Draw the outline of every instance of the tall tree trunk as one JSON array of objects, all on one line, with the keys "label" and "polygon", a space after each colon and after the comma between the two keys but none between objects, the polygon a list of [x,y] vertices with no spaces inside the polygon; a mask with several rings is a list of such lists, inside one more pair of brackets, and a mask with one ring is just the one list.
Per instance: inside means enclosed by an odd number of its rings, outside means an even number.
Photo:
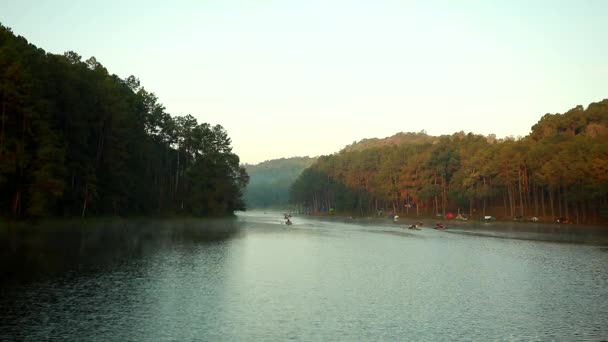
[{"label": "tall tree trunk", "polygon": [[445,177],[441,177],[442,183],[442,216],[446,217],[445,216],[446,212],[447,200],[447,188],[446,179]]},{"label": "tall tree trunk", "polygon": [[102,124],[99,137],[98,139],[98,143],[95,163],[96,169],[99,169],[101,162],[103,154],[105,135],[104,131],[105,131],[104,125]]},{"label": "tall tree trunk", "polygon": [[473,217],[472,216],[473,210],[473,198],[469,198],[469,218]]},{"label": "tall tree trunk", "polygon": [[487,189],[486,182],[486,178],[484,175],[483,180],[483,187],[484,191],[482,200],[483,206],[482,211],[482,215],[485,216],[486,212],[486,194],[487,196],[486,189]]},{"label": "tall tree trunk", "polygon": [[534,216],[537,217],[539,216],[538,205],[538,196],[539,188],[534,186],[532,188],[536,190],[534,191],[533,189],[534,207]]},{"label": "tall tree trunk", "polygon": [[564,186],[563,198],[564,204],[564,208],[565,218],[568,219],[569,219],[569,214],[568,195],[568,186]]},{"label": "tall tree trunk", "polygon": [[509,203],[510,217],[513,217],[514,215],[514,198],[512,186],[510,183],[507,187],[507,191]]},{"label": "tall tree trunk", "polygon": [[554,203],[553,198],[553,193],[550,189],[549,191],[550,208],[551,210],[551,220],[554,221],[555,219]]},{"label": "tall tree trunk", "polygon": [[[433,192],[435,193],[434,198],[435,212],[435,216],[437,216],[439,214],[438,209],[438,198],[436,194],[436,190],[435,188]],[[436,171],[433,172],[434,176],[434,185],[437,185],[437,178]]]},{"label": "tall tree trunk", "polygon": [[83,206],[81,214],[81,217],[84,217],[86,212],[87,205],[88,193],[88,182],[85,186],[85,192],[84,197]]},{"label": "tall tree trunk", "polygon": [[561,184],[558,188],[557,198],[558,208],[559,218],[563,217],[562,210],[562,201],[561,188]]},{"label": "tall tree trunk", "polygon": [[[534,191],[534,186],[530,184],[530,176],[526,165],[524,165],[523,177],[524,187],[524,193],[527,195],[523,198],[525,198],[526,204],[525,208],[527,209],[531,206],[532,200],[532,196],[535,196]],[[538,216],[537,210],[535,208],[535,216]]]},{"label": "tall tree trunk", "polygon": [[523,217],[524,215],[524,205],[523,198],[522,179],[522,173],[521,166],[518,171],[518,184],[519,196],[520,212],[520,216]]},{"label": "tall tree trunk", "polygon": [[0,157],[3,153],[5,130],[6,104],[4,101],[2,104],[2,116],[1,121],[0,140]]},{"label": "tall tree trunk", "polygon": [[27,122],[27,118],[25,113],[23,113],[22,118],[22,132],[20,142],[15,151],[17,162],[18,172],[16,186],[17,190],[16,190],[14,199],[13,204],[13,215],[20,216],[22,209],[23,181],[24,183],[24,162],[23,160],[26,153],[25,142],[26,130]]},{"label": "tall tree trunk", "polygon": [[541,203],[542,217],[546,217],[545,203],[544,198],[545,198],[544,193],[544,189],[541,187],[540,187]]},{"label": "tall tree trunk", "polygon": [[[162,180],[159,179],[158,182],[158,208],[157,206],[158,213],[161,213],[163,206],[163,200],[162,202],[163,194],[163,184]],[[157,177],[160,178],[160,176]]]},{"label": "tall tree trunk", "polygon": [[435,214],[435,216],[438,216],[439,215],[438,206],[438,198],[436,195],[434,198]]},{"label": "tall tree trunk", "polygon": [[581,207],[582,219],[583,223],[585,223],[587,222],[586,207],[585,202],[587,202],[583,199],[582,201],[581,199]]},{"label": "tall tree trunk", "polygon": [[179,147],[178,145],[177,154],[176,171],[175,182],[175,186],[174,193],[177,194],[179,182],[179,178],[180,160],[180,156]]},{"label": "tall tree trunk", "polygon": [[12,211],[14,216],[19,216],[21,208],[21,191],[19,190],[17,190],[13,201]]}]

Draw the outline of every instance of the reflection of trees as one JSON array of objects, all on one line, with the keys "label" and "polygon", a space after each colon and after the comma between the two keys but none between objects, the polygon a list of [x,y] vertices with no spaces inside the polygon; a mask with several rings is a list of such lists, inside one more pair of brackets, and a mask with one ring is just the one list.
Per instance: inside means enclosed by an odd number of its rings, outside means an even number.
[{"label": "reflection of trees", "polygon": [[116,221],[78,222],[39,224],[35,226],[27,226],[23,224],[3,228],[0,234],[0,271],[3,275],[1,282],[5,285],[25,282],[51,274],[71,270],[87,271],[129,259],[138,258],[170,246],[175,243],[200,243],[228,239],[238,233],[237,219],[217,220],[178,220],[134,221],[120,220]]}]

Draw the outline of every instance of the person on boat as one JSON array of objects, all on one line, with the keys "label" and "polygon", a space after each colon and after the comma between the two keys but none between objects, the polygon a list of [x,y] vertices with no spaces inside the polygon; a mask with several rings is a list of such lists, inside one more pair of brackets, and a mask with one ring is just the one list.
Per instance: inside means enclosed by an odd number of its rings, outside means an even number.
[{"label": "person on boat", "polygon": [[408,228],[409,229],[421,230],[420,226],[421,227],[423,225],[422,222],[419,221],[415,223],[410,225]]}]

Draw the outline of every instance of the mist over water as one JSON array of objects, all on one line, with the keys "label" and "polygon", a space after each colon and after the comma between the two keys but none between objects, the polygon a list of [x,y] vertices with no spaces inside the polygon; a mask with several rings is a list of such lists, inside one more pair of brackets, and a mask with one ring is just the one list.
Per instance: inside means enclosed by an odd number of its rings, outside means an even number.
[{"label": "mist over water", "polygon": [[0,299],[0,340],[287,340],[430,340],[434,341],[501,340],[599,340],[608,338],[608,245],[605,230],[581,229],[553,226],[469,223],[451,226],[447,231],[403,229],[408,221],[366,220],[341,221],[294,217],[292,226],[285,226],[279,213],[247,212],[230,221],[117,222],[85,226],[73,224],[3,230],[0,235],[3,275]]}]

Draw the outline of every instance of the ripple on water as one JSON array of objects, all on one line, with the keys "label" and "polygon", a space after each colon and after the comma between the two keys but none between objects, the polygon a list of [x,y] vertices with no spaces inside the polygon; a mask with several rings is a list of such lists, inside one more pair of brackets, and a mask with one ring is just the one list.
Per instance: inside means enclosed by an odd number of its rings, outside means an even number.
[{"label": "ripple on water", "polygon": [[106,259],[98,263],[85,262],[26,284],[7,288],[0,298],[0,340],[214,340],[231,341],[254,340],[330,340],[353,341],[384,340],[450,341],[490,340],[600,340],[608,337],[608,255],[603,248],[591,245],[568,244],[445,233],[426,229],[410,233],[392,226],[349,225],[337,222],[319,224],[301,217],[294,218],[295,225],[290,230],[253,214],[242,218],[244,233],[223,241],[203,242],[174,241],[138,246],[147,252]]}]

